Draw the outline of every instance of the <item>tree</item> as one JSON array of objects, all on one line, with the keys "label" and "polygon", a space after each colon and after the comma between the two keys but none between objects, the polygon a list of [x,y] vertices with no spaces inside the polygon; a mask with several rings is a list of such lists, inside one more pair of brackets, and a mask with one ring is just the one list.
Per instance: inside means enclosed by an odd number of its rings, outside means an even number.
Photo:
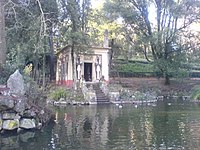
[{"label": "tree", "polygon": [[78,54],[84,51],[84,48],[80,48],[80,46],[87,45],[89,45],[89,37],[87,33],[87,29],[89,17],[90,5],[90,0],[83,0],[82,3],[78,0],[60,0],[59,3],[61,8],[60,15],[61,20],[60,21],[60,26],[58,26],[58,33],[60,45],[64,46],[67,44],[71,45],[71,55],[72,61],[73,77],[74,89],[77,89],[76,84],[77,80],[76,73],[76,59]]},{"label": "tree", "polygon": [[4,8],[4,4],[2,0],[0,2],[0,68],[4,63],[5,65],[6,57],[6,38],[5,27],[5,23]]},{"label": "tree", "polygon": [[[117,58],[120,54],[120,56],[124,56],[127,58],[128,55],[124,55],[128,52],[128,46],[130,49],[130,41],[128,40],[127,39],[125,32],[126,32],[123,27],[122,24],[117,21],[113,16],[108,14],[103,8],[103,4],[102,3],[102,8],[100,4],[98,7],[92,9],[91,14],[91,18],[89,21],[89,25],[88,27],[90,32],[89,33],[89,34],[91,38],[91,42],[93,45],[97,45],[99,46],[103,44],[104,39],[104,35],[105,31],[108,31],[109,45],[111,47],[110,54],[110,67],[117,66],[113,63],[114,61],[113,60]],[[127,61],[129,60],[127,59],[126,59]]]},{"label": "tree", "polygon": [[[34,68],[32,77],[38,82],[42,82],[39,80],[43,78],[43,85],[45,80],[45,78],[49,71],[49,65],[50,67],[50,78],[54,74],[53,65],[54,50],[53,49],[52,43],[53,29],[57,21],[58,9],[57,5],[56,0],[26,0],[20,1],[22,0],[14,1],[8,0],[5,6],[6,21],[7,37],[7,41],[8,53],[7,58],[9,65],[14,65],[18,68],[23,69],[27,63],[33,63]],[[49,56],[51,61],[46,61]]]},{"label": "tree", "polygon": [[[142,49],[144,54],[148,61],[153,61],[156,68],[164,75],[165,79],[165,84],[170,84],[170,76],[171,72],[174,72],[179,70],[184,60],[184,55],[187,50],[187,46],[182,42],[184,38],[182,36],[190,26],[192,23],[199,21],[200,7],[200,2],[197,0],[167,0],[143,0],[121,1],[114,1],[110,0],[110,1],[106,3],[105,8],[110,12],[118,17],[122,17],[124,21],[124,26],[126,27],[127,33],[131,31],[132,34],[128,34],[130,40],[136,47],[136,45]],[[151,12],[155,17],[152,22],[150,16]],[[151,57],[149,59],[148,53],[148,49],[151,53]]]},{"label": "tree", "polygon": [[[57,4],[55,1],[47,1],[49,2],[44,1],[36,0],[38,4],[41,15],[40,14],[41,18],[40,35],[39,46],[42,45],[45,47],[40,49],[43,49],[43,63],[42,68],[43,76],[42,74],[43,80],[43,86],[47,85],[46,84],[46,59],[47,53],[51,54],[50,55],[50,66],[49,64],[50,70],[50,80],[54,79],[53,77],[55,73],[54,70],[54,58],[53,41],[52,33],[53,31],[53,26],[57,19],[57,15],[56,14],[58,10],[56,9],[58,8],[54,6]],[[54,7],[51,7],[53,3]],[[49,7],[44,7],[46,6],[51,6]],[[48,52],[45,50],[48,49]],[[48,4],[50,5],[45,5]],[[44,3],[41,3],[42,2]]]}]

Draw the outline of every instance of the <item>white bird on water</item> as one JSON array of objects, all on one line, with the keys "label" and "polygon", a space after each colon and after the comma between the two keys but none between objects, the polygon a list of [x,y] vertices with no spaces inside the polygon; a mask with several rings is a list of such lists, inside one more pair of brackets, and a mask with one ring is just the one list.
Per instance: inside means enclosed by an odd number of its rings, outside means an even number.
[{"label": "white bird on water", "polygon": [[119,108],[122,108],[122,105],[119,105]]}]

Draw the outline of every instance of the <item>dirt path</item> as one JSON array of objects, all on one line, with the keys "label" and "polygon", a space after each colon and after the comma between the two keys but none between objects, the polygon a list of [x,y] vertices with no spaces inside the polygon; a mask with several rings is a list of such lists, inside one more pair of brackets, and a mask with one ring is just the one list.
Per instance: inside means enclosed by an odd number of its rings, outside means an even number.
[{"label": "dirt path", "polygon": [[200,85],[200,78],[190,78],[179,80],[172,79],[170,85],[164,85],[164,79],[160,78],[161,79],[153,78],[123,78],[119,79],[115,78],[114,80],[113,77],[110,81],[110,83],[121,83],[122,86],[125,87],[129,88],[133,90],[151,89],[159,89],[163,92],[190,92],[193,87],[197,85]]}]

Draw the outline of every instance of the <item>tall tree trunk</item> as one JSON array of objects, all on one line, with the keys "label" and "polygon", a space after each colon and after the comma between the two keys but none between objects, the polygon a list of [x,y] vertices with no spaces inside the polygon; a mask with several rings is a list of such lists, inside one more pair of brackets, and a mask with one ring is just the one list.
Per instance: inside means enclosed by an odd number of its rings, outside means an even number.
[{"label": "tall tree trunk", "polygon": [[73,86],[74,90],[77,90],[77,82],[76,69],[76,63],[75,59],[76,61],[75,52],[75,44],[72,44],[71,53],[72,64],[73,76]]},{"label": "tall tree trunk", "polygon": [[43,56],[43,60],[42,69],[42,86],[45,87],[46,83],[46,56],[44,52]]},{"label": "tall tree trunk", "polygon": [[170,77],[168,73],[166,74],[165,75],[165,85],[169,85],[170,83]]},{"label": "tall tree trunk", "polygon": [[3,2],[4,1],[0,0],[0,66],[1,66],[5,63],[6,59],[6,38],[5,27],[5,23],[4,8]]},{"label": "tall tree trunk", "polygon": [[56,80],[55,79],[55,57],[53,45],[53,37],[52,33],[53,35],[52,31],[52,29],[49,34],[49,39],[50,53],[50,65],[49,63],[50,67],[50,81]]}]

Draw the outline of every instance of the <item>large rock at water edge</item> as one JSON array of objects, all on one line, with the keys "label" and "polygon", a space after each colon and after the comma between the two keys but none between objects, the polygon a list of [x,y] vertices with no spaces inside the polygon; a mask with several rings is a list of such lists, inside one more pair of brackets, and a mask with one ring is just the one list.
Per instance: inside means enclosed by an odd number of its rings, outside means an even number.
[{"label": "large rock at water edge", "polygon": [[19,126],[19,120],[17,119],[15,120],[4,120],[3,123],[3,129],[6,130],[13,130],[18,128]]},{"label": "large rock at water edge", "polygon": [[32,129],[36,128],[36,124],[35,121],[36,123],[35,119],[32,119],[24,118],[20,120],[20,124],[19,127],[21,128],[28,129]]},{"label": "large rock at water edge", "polygon": [[23,77],[20,73],[19,70],[16,70],[9,78],[7,82],[7,87],[10,88],[10,93],[13,93],[18,95],[19,94],[24,95],[25,93],[25,87]]}]

